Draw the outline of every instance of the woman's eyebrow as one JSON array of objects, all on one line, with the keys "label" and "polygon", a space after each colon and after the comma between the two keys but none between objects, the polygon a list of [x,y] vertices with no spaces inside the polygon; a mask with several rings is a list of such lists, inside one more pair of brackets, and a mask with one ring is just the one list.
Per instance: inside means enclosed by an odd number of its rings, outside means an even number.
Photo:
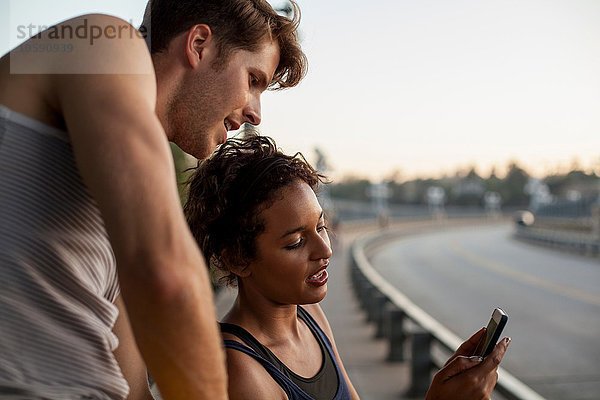
[{"label": "woman's eyebrow", "polygon": [[[283,238],[285,237],[296,233],[301,232],[307,229],[306,226],[299,226],[301,227],[294,228],[287,231],[279,238]],[[322,210],[319,216],[319,220],[323,219],[324,215],[324,213]]]},{"label": "woman's eyebrow", "polygon": [[294,228],[285,232],[280,238],[283,238],[290,235],[306,230],[306,228],[305,226],[301,226],[301,227]]}]

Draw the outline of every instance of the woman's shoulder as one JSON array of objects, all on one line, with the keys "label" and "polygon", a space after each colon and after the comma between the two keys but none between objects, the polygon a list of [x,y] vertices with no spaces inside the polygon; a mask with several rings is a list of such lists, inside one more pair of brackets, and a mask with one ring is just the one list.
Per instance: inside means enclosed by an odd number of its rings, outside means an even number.
[{"label": "woman's shoulder", "polygon": [[[285,392],[281,388],[273,379],[265,368],[255,359],[251,356],[238,350],[231,348],[226,348],[226,357],[228,378],[229,398],[233,400],[238,399],[256,400],[263,399],[287,399]],[[241,341],[233,335],[225,333],[223,335],[224,340],[233,340],[241,344]]]}]

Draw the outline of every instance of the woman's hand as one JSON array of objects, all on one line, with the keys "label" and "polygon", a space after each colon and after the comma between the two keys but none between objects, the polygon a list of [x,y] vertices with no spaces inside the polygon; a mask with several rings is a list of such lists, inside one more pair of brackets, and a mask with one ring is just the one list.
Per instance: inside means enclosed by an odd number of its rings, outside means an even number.
[{"label": "woman's hand", "polygon": [[436,373],[426,396],[426,400],[451,400],[455,399],[466,400],[489,400],[498,378],[497,369],[510,343],[510,338],[505,338],[498,343],[490,354],[484,359],[470,356],[474,351],[480,339],[485,333],[484,327],[463,343],[441,370]]}]

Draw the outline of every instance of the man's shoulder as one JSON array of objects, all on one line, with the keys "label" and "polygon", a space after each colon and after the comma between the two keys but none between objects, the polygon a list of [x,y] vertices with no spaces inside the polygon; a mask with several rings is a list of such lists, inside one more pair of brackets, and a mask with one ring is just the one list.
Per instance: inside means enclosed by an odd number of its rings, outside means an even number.
[{"label": "man's shoulder", "polygon": [[145,28],[138,30],[129,22],[119,17],[113,15],[100,13],[91,13],[79,15],[63,21],[46,29],[49,35],[53,34],[55,38],[67,39],[73,37],[80,39],[89,39],[94,41],[98,40],[109,39],[138,38],[145,39]]},{"label": "man's shoulder", "polygon": [[62,25],[77,24],[82,21],[86,20],[90,23],[96,24],[100,26],[105,26],[109,24],[115,25],[120,24],[131,26],[131,24],[122,18],[113,15],[101,13],[90,13],[86,14],[82,14],[68,19],[61,22],[57,24],[58,26]]},{"label": "man's shoulder", "polygon": [[144,30],[138,30],[128,22],[118,17],[104,14],[84,14],[59,23],[32,35],[29,39],[11,51],[11,71],[26,74],[154,74],[154,72]]},{"label": "man's shoulder", "polygon": [[[153,99],[155,94],[155,75],[151,57],[143,34],[126,21],[114,16],[103,14],[88,14],[75,17],[52,26],[38,32],[33,32],[30,38],[14,49],[0,61],[0,102],[11,108],[48,124],[61,127],[61,93],[65,91],[83,97],[94,87],[100,85],[105,86],[108,79],[119,80],[122,75],[137,75],[136,86],[148,99]],[[74,87],[82,89],[77,91]]]},{"label": "man's shoulder", "polygon": [[154,72],[150,55],[146,41],[146,33],[133,27],[129,22],[114,16],[103,14],[86,14],[67,21],[60,24],[65,33],[61,33],[65,42],[73,43],[75,54],[80,56],[82,61],[91,60],[84,66],[96,73],[154,74]]}]

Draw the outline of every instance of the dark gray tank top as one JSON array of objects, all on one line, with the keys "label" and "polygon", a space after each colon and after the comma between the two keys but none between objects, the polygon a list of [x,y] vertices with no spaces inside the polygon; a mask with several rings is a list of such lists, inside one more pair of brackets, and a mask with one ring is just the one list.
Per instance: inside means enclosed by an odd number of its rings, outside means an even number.
[{"label": "dark gray tank top", "polygon": [[350,399],[349,389],[336,360],[331,343],[325,334],[308,312],[298,305],[298,317],[305,322],[317,340],[323,356],[323,361],[320,370],[312,377],[306,378],[295,373],[276,357],[267,347],[263,345],[247,331],[239,326],[220,322],[221,331],[234,335],[241,339],[244,344],[231,340],[224,341],[226,347],[246,353],[256,359],[282,388],[291,400],[308,400],[312,399],[325,400],[346,400]]}]

